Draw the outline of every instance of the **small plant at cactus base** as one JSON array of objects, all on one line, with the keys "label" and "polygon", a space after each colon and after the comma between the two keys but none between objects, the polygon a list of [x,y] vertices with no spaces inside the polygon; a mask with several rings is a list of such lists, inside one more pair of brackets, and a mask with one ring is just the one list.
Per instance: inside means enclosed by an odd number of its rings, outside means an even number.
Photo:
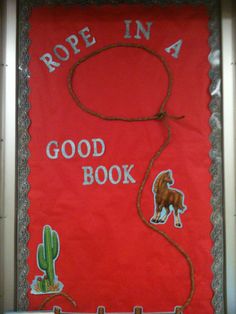
[{"label": "small plant at cactus base", "polygon": [[37,252],[37,262],[38,268],[45,273],[41,276],[36,276],[31,285],[31,294],[45,294],[61,292],[63,288],[63,284],[57,280],[58,278],[55,272],[55,262],[59,255],[60,248],[59,237],[56,231],[52,229],[49,225],[45,225],[43,229],[43,239],[42,243],[38,245]]}]

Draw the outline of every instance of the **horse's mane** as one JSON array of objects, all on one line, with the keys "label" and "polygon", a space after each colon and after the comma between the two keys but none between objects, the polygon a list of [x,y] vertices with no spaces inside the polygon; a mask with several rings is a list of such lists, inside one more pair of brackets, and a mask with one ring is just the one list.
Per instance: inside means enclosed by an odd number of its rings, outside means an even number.
[{"label": "horse's mane", "polygon": [[166,172],[159,174],[156,179],[154,183],[154,184],[153,190],[156,194],[157,192],[161,187],[163,183],[163,178],[166,174]]}]

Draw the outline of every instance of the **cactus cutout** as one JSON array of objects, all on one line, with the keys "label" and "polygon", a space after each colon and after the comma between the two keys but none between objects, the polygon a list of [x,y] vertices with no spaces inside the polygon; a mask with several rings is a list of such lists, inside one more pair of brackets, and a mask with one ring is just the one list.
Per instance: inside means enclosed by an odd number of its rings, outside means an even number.
[{"label": "cactus cutout", "polygon": [[41,270],[46,272],[50,285],[54,285],[55,269],[54,270],[55,266],[54,260],[56,260],[58,256],[58,252],[59,250],[58,246],[59,242],[58,238],[57,233],[50,228],[50,226],[45,226],[44,229],[44,243],[39,245],[38,248],[38,265]]},{"label": "cactus cutout", "polygon": [[59,245],[59,237],[56,231],[52,230],[52,229],[49,225],[45,225],[43,229],[43,242],[38,245],[37,254],[37,262],[38,268],[45,274],[42,276],[36,276],[31,286],[31,294],[43,294],[60,292],[63,287],[63,283],[59,282],[55,272],[55,262],[59,255],[60,246]]}]

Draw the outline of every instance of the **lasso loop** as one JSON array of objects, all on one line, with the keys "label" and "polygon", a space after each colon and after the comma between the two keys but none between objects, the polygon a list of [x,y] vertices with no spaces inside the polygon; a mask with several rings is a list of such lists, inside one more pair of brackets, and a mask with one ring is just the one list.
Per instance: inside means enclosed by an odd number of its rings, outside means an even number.
[{"label": "lasso loop", "polygon": [[[189,267],[190,279],[190,290],[186,300],[182,306],[176,307],[175,312],[177,314],[181,314],[191,302],[194,294],[195,287],[194,274],[194,270],[192,262],[188,254],[172,239],[163,231],[153,225],[144,217],[141,205],[142,194],[147,181],[155,161],[159,158],[161,154],[169,144],[171,139],[171,129],[167,119],[182,119],[184,116],[173,116],[168,114],[165,109],[165,106],[171,95],[173,79],[168,65],[164,58],[156,52],[140,44],[126,43],[117,43],[108,45],[97,50],[80,59],[79,61],[74,64],[69,73],[68,80],[68,88],[72,97],[80,109],[89,114],[103,120],[113,121],[136,122],[140,122],[156,120],[162,122],[167,132],[166,136],[163,143],[150,160],[142,181],[139,187],[136,204],[139,217],[146,226],[156,232],[168,241],[168,243],[174,247],[185,259]],[[121,48],[119,47],[130,48],[136,48],[141,49],[155,57],[161,62],[168,77],[168,87],[164,98],[157,114],[150,116],[144,116],[127,118],[122,116],[111,116],[92,110],[81,102],[73,87],[73,77],[78,66],[89,59],[105,51],[116,48]]]}]

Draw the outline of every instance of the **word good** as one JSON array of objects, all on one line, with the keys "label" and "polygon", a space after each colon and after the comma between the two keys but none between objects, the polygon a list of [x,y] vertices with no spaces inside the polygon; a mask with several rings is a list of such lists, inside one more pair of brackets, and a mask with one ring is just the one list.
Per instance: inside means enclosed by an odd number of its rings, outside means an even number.
[{"label": "word good", "polygon": [[92,157],[101,157],[105,152],[105,144],[103,140],[99,138],[96,138],[91,140],[91,144],[88,140],[84,139],[80,140],[76,145],[71,139],[65,140],[60,146],[58,142],[54,140],[49,142],[46,148],[46,154],[49,159],[58,159],[59,156],[66,158],[64,159],[69,159],[73,158],[76,154],[80,157],[82,158],[86,158],[92,155]]}]

